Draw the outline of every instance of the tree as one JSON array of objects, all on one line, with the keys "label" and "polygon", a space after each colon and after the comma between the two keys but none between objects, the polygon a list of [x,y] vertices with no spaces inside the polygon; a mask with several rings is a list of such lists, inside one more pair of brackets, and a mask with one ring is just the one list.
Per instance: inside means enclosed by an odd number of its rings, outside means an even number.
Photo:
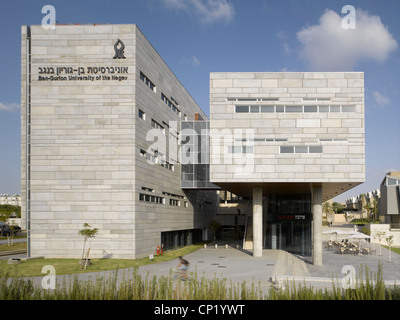
[{"label": "tree", "polygon": [[88,250],[85,256],[85,251],[86,243],[88,238],[94,238],[97,234],[99,229],[97,228],[93,228],[92,230],[90,224],[84,223],[83,227],[85,228],[80,230],[79,229],[78,234],[84,237],[84,242],[82,255],[81,268],[84,261],[84,268],[86,271],[86,267],[88,262],[88,258],[90,250],[90,247]]},{"label": "tree", "polygon": [[369,201],[363,206],[363,210],[364,208],[367,212],[368,222],[370,222],[370,212],[372,212],[373,208],[373,207]]},{"label": "tree", "polygon": [[363,223],[364,205],[365,207],[366,202],[366,198],[365,194],[362,194],[361,197],[361,223]]},{"label": "tree", "polygon": [[0,220],[1,232],[1,236],[3,236],[3,234],[5,223],[7,220],[7,216],[5,214],[1,213],[0,214]]},{"label": "tree", "polygon": [[332,210],[336,213],[342,213],[344,209],[344,207],[341,203],[335,202],[333,202],[332,205]]},{"label": "tree", "polygon": [[379,210],[378,201],[375,199],[373,199],[372,204],[373,208],[372,209],[373,214],[373,218],[374,224],[378,218],[378,214]]},{"label": "tree", "polygon": [[388,262],[392,262],[391,257],[391,246],[393,243],[393,235],[390,236],[386,238],[386,242],[388,243],[389,247],[389,258]]},{"label": "tree", "polygon": [[[375,233],[377,234],[376,235],[379,241],[379,245],[380,244],[382,239],[383,239],[383,237],[386,233],[387,232],[380,231]],[[380,251],[379,255],[382,255],[381,250],[381,245],[378,247],[380,247]]]},{"label": "tree", "polygon": [[14,241],[14,236],[16,232],[16,226],[14,222],[9,226],[10,231],[8,235],[7,236],[8,242],[8,246],[13,246],[14,244],[13,239]]},{"label": "tree", "polygon": [[4,205],[0,205],[0,213],[6,215],[8,219],[9,216],[10,218],[10,215],[15,214],[17,218],[20,218],[21,216],[21,208],[22,207],[13,205],[5,204]]},{"label": "tree", "polygon": [[214,237],[214,242],[216,239],[216,234],[218,230],[221,226],[221,225],[218,221],[214,220],[212,220],[209,225],[209,228],[213,231]]},{"label": "tree", "polygon": [[[332,211],[332,207],[330,203],[328,202],[324,202],[322,206],[322,211],[324,214],[323,219],[328,223],[331,221],[328,221],[328,216]],[[335,219],[329,219],[332,221]]]},{"label": "tree", "polygon": [[328,202],[324,202],[322,207],[323,213],[328,214],[331,212],[332,208],[331,209],[331,204]]}]

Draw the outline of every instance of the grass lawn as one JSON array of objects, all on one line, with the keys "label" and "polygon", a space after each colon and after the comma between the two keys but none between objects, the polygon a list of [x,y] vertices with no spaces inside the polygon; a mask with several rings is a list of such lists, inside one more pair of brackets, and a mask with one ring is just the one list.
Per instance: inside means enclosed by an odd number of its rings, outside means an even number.
[{"label": "grass lawn", "polygon": [[15,243],[14,241],[14,244],[12,246],[8,246],[8,244],[0,244],[0,252],[7,251],[18,250],[22,250],[27,248],[27,246],[26,242]]},{"label": "grass lawn", "polygon": [[[396,252],[394,253],[400,254],[400,248],[396,248],[392,247],[391,250],[392,252]],[[382,246],[384,247],[388,249],[389,249],[389,246]]]},{"label": "grass lawn", "polygon": [[183,256],[195,251],[203,247],[203,244],[196,244],[173,250],[164,252],[164,254],[159,256],[154,255],[154,260],[151,261],[148,257],[140,259],[91,259],[92,265],[87,266],[87,270],[81,270],[79,263],[80,259],[37,259],[22,261],[18,264],[7,264],[7,260],[5,259],[0,260],[0,268],[5,272],[9,272],[9,277],[22,276],[41,276],[45,275],[41,271],[43,266],[50,265],[54,267],[57,275],[68,274],[91,272],[106,271],[110,270],[137,267],[150,264],[177,259],[179,256]]}]

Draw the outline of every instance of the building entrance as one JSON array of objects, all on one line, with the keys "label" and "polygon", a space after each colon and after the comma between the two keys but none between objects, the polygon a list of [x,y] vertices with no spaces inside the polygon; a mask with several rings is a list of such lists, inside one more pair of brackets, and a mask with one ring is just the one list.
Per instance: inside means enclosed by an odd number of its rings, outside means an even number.
[{"label": "building entrance", "polygon": [[304,222],[286,221],[288,222],[275,223],[267,224],[266,229],[264,240],[264,247],[267,249],[279,249],[287,251],[293,253],[305,256],[311,255],[311,222]]},{"label": "building entrance", "polygon": [[279,249],[305,256],[311,255],[311,194],[296,194],[294,195],[270,195],[267,207],[267,211],[264,216],[266,223],[264,230],[264,248],[269,249]]}]

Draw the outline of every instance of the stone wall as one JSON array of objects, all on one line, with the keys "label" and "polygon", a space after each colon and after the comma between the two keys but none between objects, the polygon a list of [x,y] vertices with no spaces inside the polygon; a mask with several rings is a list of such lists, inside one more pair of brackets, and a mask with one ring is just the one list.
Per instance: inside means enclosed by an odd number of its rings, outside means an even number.
[{"label": "stone wall", "polygon": [[[387,241],[386,240],[389,236],[393,236],[393,246],[400,246],[400,230],[395,230],[391,229],[389,224],[370,224],[365,226],[369,229],[369,233],[371,236],[371,242],[375,243],[379,243],[383,245],[388,245]],[[382,238],[381,242],[379,242],[379,240],[376,235],[379,232],[383,232],[385,233]]]},{"label": "stone wall", "polygon": [[[218,140],[211,135],[211,182],[332,182],[363,182],[365,174],[364,137],[364,76],[362,72],[334,72],[330,73],[312,72],[251,73],[219,73],[211,73],[210,88],[210,129],[223,132],[224,139],[231,132],[231,139]],[[354,106],[354,111],[326,112],[288,112],[292,106]],[[254,154],[245,154],[236,161],[229,159],[228,147],[234,145],[249,145],[249,140],[239,144],[237,139],[256,139],[253,145]],[[306,149],[298,153],[282,153],[280,146],[323,146],[323,153],[312,153]],[[255,106],[286,106],[286,112],[263,112]],[[239,113],[234,108],[247,105],[256,109],[249,112]],[[238,163],[246,170],[246,174],[238,173]],[[246,129],[254,129],[254,131],[246,135]],[[243,129],[242,135],[237,129]],[[270,139],[264,142],[259,139]],[[226,156],[222,159],[218,159],[222,155]],[[236,129],[237,135],[232,135]]]}]

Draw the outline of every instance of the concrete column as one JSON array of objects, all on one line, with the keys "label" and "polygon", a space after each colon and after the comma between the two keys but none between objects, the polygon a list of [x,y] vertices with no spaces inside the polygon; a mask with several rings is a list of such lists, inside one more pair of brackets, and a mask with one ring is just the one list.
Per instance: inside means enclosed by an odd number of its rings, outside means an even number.
[{"label": "concrete column", "polygon": [[322,265],[322,187],[312,187],[312,203],[313,223],[312,227],[313,233],[313,243],[312,258],[313,264],[318,266]]},{"label": "concrete column", "polygon": [[263,193],[263,189],[259,187],[254,187],[253,190],[253,257],[262,257],[263,229],[263,212],[262,203]]}]

